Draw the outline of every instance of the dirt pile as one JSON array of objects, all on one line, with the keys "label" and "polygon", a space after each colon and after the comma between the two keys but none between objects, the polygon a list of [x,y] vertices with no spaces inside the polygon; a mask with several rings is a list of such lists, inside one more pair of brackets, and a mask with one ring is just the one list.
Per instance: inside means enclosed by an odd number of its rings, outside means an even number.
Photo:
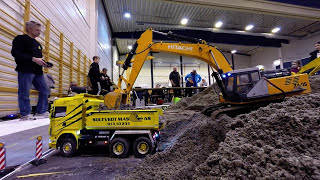
[{"label": "dirt pile", "polygon": [[320,77],[319,75],[317,76],[313,76],[309,77],[309,79],[311,87],[312,93],[320,93]]},{"label": "dirt pile", "polygon": [[217,96],[212,88],[189,98],[185,98],[165,112],[163,117],[168,125],[162,130],[162,141],[159,147],[161,151],[144,159],[140,166],[136,168],[135,172],[129,172],[125,179],[320,179],[320,104],[320,81],[320,77],[311,77],[310,80],[313,93],[304,95],[291,97],[280,103],[273,103],[250,113],[231,118],[225,115],[215,120],[205,116],[194,110],[199,110],[198,107],[217,102]]},{"label": "dirt pile", "polygon": [[210,86],[201,92],[196,94],[195,95],[191,97],[187,97],[183,98],[177,103],[169,107],[169,110],[175,111],[186,110],[201,110],[208,105],[210,105],[218,103],[218,93],[217,95],[218,86],[214,85],[212,85]]},{"label": "dirt pile", "polygon": [[159,145],[160,152],[157,153],[151,156],[146,157],[144,162],[137,169],[134,173],[130,172],[130,175],[124,179],[189,179],[195,174],[195,168],[207,159],[208,155],[217,150],[219,142],[223,140],[225,133],[212,127],[219,127],[220,125],[216,122],[210,120],[210,118],[200,113],[194,113],[194,111],[188,111],[186,110],[179,114],[170,112],[166,112],[164,116],[168,121],[164,131],[162,131],[161,135],[163,139]]},{"label": "dirt pile", "polygon": [[225,140],[219,144],[219,149],[211,154],[207,160],[197,168],[196,173],[193,178],[198,179],[206,178],[213,179],[238,179],[320,179],[320,117],[320,94],[310,94],[291,98],[284,102],[275,104],[271,104],[258,110],[245,115],[241,115],[232,120],[228,117],[221,117],[222,121],[231,122],[227,129],[231,129],[226,134]]}]

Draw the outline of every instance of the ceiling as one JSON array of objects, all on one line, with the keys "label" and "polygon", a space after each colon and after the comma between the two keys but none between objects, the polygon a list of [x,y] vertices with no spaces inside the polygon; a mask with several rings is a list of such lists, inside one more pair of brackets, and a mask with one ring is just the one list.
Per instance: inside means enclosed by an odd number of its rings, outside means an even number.
[{"label": "ceiling", "polygon": [[[176,31],[183,35],[188,32],[198,39],[197,35],[204,34],[205,40],[214,43],[222,43],[242,45],[250,45],[249,49],[261,46],[279,47],[283,42],[276,41],[277,45],[269,44],[264,44],[267,40],[271,41],[279,39],[284,39],[301,38],[320,31],[320,21],[311,18],[301,19],[297,17],[273,15],[271,12],[264,13],[245,11],[240,11],[236,9],[202,5],[165,0],[104,0],[106,10],[114,37],[118,46],[120,54],[124,54],[128,52],[127,46],[133,44],[133,40],[139,37],[142,32],[151,27],[156,30],[161,31],[166,31],[170,30],[174,32]],[[261,40],[262,33],[269,33],[276,26],[281,27],[281,31],[273,37]],[[224,21],[223,26],[217,32],[213,32],[212,28],[217,21]],[[241,34],[237,31],[243,31],[244,27],[249,24],[254,24],[254,29],[250,32],[245,32]],[[189,20],[186,26],[179,25],[182,18],[188,18]],[[131,12],[131,19],[124,18],[123,12]],[[216,38],[209,40],[211,36],[221,37],[219,41],[215,42]],[[253,36],[261,39],[249,39],[246,43],[247,36]],[[231,42],[226,40],[232,35]],[[244,42],[237,43],[238,39]],[[286,1],[284,0],[272,0],[275,1]],[[129,40],[119,40],[124,38]],[[256,44],[252,42],[258,41]],[[317,7],[317,4],[312,5]],[[251,43],[247,44],[249,40]]]},{"label": "ceiling", "polygon": [[320,1],[316,0],[312,0],[306,1],[308,0],[303,1],[299,0],[270,0],[268,1],[273,1],[277,2],[290,4],[302,6],[316,8],[320,8]]}]

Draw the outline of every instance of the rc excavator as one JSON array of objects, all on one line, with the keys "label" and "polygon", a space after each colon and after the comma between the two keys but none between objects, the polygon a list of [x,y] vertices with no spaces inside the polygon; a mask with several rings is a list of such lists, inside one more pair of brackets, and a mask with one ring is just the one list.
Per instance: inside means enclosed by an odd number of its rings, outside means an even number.
[{"label": "rc excavator", "polygon": [[[215,79],[220,92],[219,99],[220,103],[206,107],[202,112],[209,116],[216,116],[222,113],[232,113],[236,111],[241,111],[259,107],[274,101],[280,101],[287,96],[298,95],[311,92],[308,74],[291,74],[290,70],[285,69],[274,71],[261,71],[256,67],[243,69],[233,70],[226,58],[219,49],[203,40],[174,34],[171,32],[165,33],[149,29],[148,28],[135,43],[131,51],[122,65],[123,70],[118,81],[118,88],[113,92],[108,93],[105,97],[104,101],[106,106],[111,109],[118,109],[121,104],[126,104],[130,103],[130,92],[143,65],[146,59],[151,59],[148,52],[161,52],[193,57],[205,62],[211,66],[213,72],[212,75]],[[175,43],[153,42],[153,33],[157,33],[172,39],[189,43]],[[128,68],[132,69],[127,79],[123,75]],[[120,85],[124,82],[126,86],[123,90]]]}]

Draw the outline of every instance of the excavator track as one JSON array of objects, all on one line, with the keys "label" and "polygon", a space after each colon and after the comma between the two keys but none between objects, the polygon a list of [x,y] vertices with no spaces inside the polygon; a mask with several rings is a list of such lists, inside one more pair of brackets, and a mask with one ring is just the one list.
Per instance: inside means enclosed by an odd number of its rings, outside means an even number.
[{"label": "excavator track", "polygon": [[272,100],[264,102],[256,103],[241,105],[233,105],[225,103],[221,103],[214,105],[209,106],[203,109],[202,112],[204,115],[209,116],[215,119],[222,115],[223,114],[225,114],[231,117],[234,117],[241,114],[250,113],[251,111],[259,109],[261,107],[263,107],[268,105],[271,103],[278,103],[283,101],[285,99],[278,99],[276,100]]},{"label": "excavator track", "polygon": [[202,113],[206,115],[206,116],[210,116],[215,119],[219,117],[220,115],[225,114],[226,114],[231,117],[234,117],[240,114],[244,113],[246,112],[241,110],[247,109],[246,110],[247,113],[249,107],[251,110],[250,106],[243,105],[241,106],[232,106],[229,104],[221,103],[219,104],[210,106],[203,109]]}]

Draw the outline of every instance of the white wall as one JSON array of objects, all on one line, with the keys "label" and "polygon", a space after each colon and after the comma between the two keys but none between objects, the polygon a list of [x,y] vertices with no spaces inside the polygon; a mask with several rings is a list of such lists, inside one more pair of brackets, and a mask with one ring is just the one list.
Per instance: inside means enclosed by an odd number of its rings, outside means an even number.
[{"label": "white wall", "polygon": [[281,59],[283,64],[283,62],[284,62],[296,60],[300,60],[304,58],[310,57],[309,53],[315,50],[314,45],[315,43],[320,41],[320,35],[318,32],[318,35],[315,35],[309,38],[300,40],[290,40],[289,44],[282,44],[282,48],[261,47],[255,51],[257,52],[251,56],[251,64],[250,62],[251,67],[253,67],[259,65],[263,65],[266,70],[271,70],[276,69],[276,67],[273,63],[274,60]]},{"label": "white wall", "polygon": [[112,50],[113,62],[112,76],[112,80],[116,83],[118,79],[119,75],[119,66],[116,65],[116,62],[120,60],[119,54],[118,50],[116,46],[112,46]]},{"label": "white wall", "polygon": [[[90,4],[89,0],[46,0],[31,0],[32,5],[34,5],[47,19],[51,20],[52,24],[59,30],[64,33],[65,37],[74,42],[74,44],[82,50],[85,54],[89,55],[89,50],[88,45],[90,41],[90,36],[88,36],[90,29],[90,25],[89,27],[90,22],[89,13],[90,9],[89,8]],[[30,20],[39,21],[35,18],[31,17]]]},{"label": "white wall", "polygon": [[97,55],[101,58],[100,63],[100,69],[104,68],[108,68],[108,73],[109,77],[111,75],[113,59],[112,54],[112,42],[111,44],[112,39],[112,35],[109,23],[101,0],[97,0],[98,20],[98,30],[97,49]]},{"label": "white wall", "polygon": [[254,67],[258,65],[263,65],[265,70],[272,70],[276,69],[276,67],[273,63],[273,61],[278,59],[281,58],[281,50],[280,48],[266,47],[260,47],[257,51],[256,53],[251,56],[251,64],[250,62],[251,67]]},{"label": "white wall", "polygon": [[293,40],[288,44],[282,44],[282,58],[284,62],[296,60],[299,60],[310,56],[309,53],[315,50],[314,45],[315,43],[320,41],[320,35],[318,32],[318,35],[313,36],[309,38],[301,40]]},{"label": "white wall", "polygon": [[[251,57],[249,56],[237,54],[234,54],[234,58],[235,70],[237,69],[241,69],[250,67],[251,63]],[[232,66],[232,60],[231,53],[224,53],[226,57]]]}]

